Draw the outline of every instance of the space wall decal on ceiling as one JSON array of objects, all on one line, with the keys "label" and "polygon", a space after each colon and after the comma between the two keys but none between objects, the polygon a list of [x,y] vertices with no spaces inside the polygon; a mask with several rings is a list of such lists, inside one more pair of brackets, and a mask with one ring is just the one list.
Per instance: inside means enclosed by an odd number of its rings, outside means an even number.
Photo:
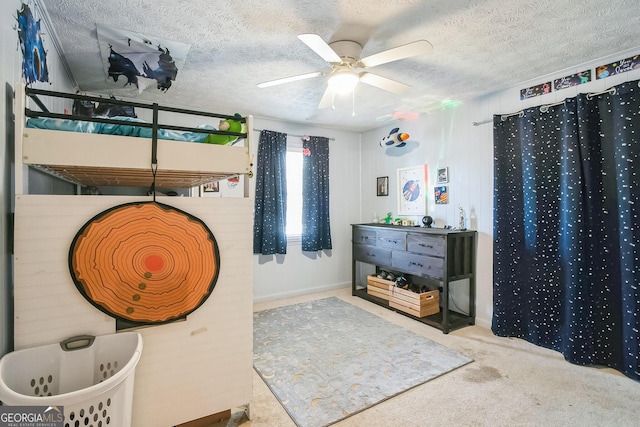
[{"label": "space wall decal on ceiling", "polygon": [[179,71],[183,66],[190,48],[190,44],[167,40],[100,24],[96,24],[99,45],[107,82],[119,87],[133,85],[141,92],[149,87],[155,87],[159,90],[164,92],[168,90],[176,79]]},{"label": "space wall decal on ceiling", "polygon": [[22,3],[21,8],[17,13],[16,19],[19,42],[23,57],[22,64],[22,71],[27,85],[38,81],[43,82],[49,82],[49,77],[46,54],[42,38],[41,21],[36,19],[28,4]]}]

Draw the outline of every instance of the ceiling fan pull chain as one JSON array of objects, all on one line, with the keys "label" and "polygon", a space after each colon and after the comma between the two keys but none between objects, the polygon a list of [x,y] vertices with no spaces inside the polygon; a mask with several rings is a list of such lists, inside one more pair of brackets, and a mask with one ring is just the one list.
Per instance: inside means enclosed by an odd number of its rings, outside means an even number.
[{"label": "ceiling fan pull chain", "polygon": [[352,92],[352,117],[355,116],[355,88]]}]

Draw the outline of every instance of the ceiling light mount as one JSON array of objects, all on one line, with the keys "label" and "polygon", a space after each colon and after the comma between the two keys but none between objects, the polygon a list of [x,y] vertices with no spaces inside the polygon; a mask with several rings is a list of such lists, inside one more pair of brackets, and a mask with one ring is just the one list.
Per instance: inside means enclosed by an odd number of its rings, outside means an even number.
[{"label": "ceiling light mount", "polygon": [[330,48],[339,56],[341,60],[341,64],[345,64],[349,65],[353,67],[361,67],[360,60],[361,54],[363,49],[361,45],[353,41],[341,40],[329,44]]},{"label": "ceiling light mount", "polygon": [[333,72],[329,78],[328,83],[329,87],[331,87],[334,92],[338,94],[347,94],[352,92],[359,81],[359,75],[355,72],[349,68],[345,68]]}]

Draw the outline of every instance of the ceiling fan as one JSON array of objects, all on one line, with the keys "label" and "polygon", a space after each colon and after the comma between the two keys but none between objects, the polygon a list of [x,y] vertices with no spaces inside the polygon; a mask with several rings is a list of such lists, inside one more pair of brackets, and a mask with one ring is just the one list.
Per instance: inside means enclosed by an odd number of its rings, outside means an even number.
[{"label": "ceiling fan", "polygon": [[301,34],[297,37],[331,66],[331,71],[327,72],[320,71],[293,76],[260,83],[258,87],[263,88],[329,74],[328,85],[317,108],[324,108],[333,107],[333,101],[335,94],[344,94],[352,92],[356,85],[360,82],[397,94],[404,94],[410,89],[408,85],[364,70],[379,65],[427,53],[431,51],[433,47],[427,40],[420,40],[361,58],[362,46],[354,41],[345,40],[333,42],[328,45],[318,34]]}]

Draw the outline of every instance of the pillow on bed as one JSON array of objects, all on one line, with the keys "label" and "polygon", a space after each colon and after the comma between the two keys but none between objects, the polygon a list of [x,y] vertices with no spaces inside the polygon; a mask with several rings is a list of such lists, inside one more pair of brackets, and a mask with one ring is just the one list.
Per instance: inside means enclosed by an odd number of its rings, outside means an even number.
[{"label": "pillow on bed", "polygon": [[113,104],[106,102],[100,102],[96,108],[94,114],[98,116],[115,117],[126,117],[137,118],[134,107],[132,106],[126,106]]},{"label": "pillow on bed", "polygon": [[95,102],[83,100],[74,100],[72,111],[73,115],[84,117],[98,117],[98,116],[111,118],[116,117],[126,117],[137,118],[134,107],[132,106],[117,105],[109,102],[104,101],[96,105]]},{"label": "pillow on bed", "polygon": [[72,114],[74,115],[86,117],[93,117],[95,110],[95,105],[92,101],[78,100],[74,100],[72,110]]}]

